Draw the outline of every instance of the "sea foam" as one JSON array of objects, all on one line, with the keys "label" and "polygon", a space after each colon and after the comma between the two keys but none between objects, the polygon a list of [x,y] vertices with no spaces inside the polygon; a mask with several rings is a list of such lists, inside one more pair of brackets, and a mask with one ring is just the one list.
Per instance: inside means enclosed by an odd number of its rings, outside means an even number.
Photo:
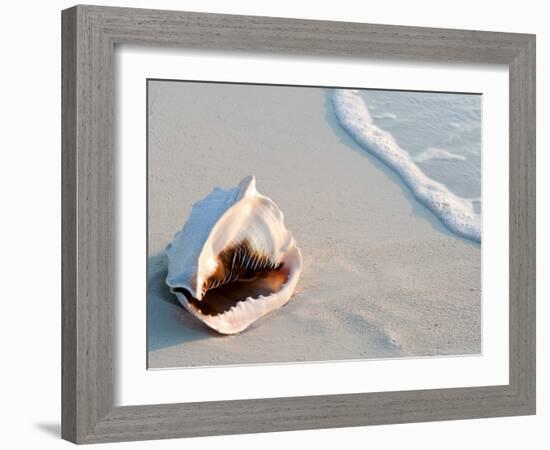
[{"label": "sea foam", "polygon": [[465,161],[466,157],[462,155],[455,154],[445,149],[431,147],[426,150],[418,155],[412,158],[414,162],[422,162],[434,160],[446,160],[450,161],[452,160]]},{"label": "sea foam", "polygon": [[397,172],[419,201],[434,212],[449,229],[458,235],[477,242],[481,242],[481,220],[480,215],[475,213],[473,204],[471,199],[464,199],[451,192],[445,185],[430,178],[417,166],[407,151],[401,148],[391,134],[375,125],[364,101],[358,90],[335,89],[332,94],[332,101],[334,110],[339,123],[353,138],[360,146],[383,161],[388,167]]}]

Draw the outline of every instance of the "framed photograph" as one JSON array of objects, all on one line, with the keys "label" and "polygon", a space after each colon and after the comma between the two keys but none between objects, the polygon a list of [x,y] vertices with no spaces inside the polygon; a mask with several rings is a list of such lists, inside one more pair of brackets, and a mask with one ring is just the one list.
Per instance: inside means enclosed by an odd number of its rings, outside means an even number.
[{"label": "framed photograph", "polygon": [[63,160],[62,437],[76,444],[535,414],[535,35],[88,6],[76,6],[62,12],[62,150]]}]

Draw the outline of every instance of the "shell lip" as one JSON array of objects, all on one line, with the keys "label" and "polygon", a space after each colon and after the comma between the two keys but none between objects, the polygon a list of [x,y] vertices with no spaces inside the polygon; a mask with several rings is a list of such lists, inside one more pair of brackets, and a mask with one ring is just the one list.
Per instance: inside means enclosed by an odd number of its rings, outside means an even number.
[{"label": "shell lip", "polygon": [[283,306],[290,298],[295,288],[302,269],[302,257],[299,249],[295,246],[285,256],[283,266],[286,273],[284,282],[280,285],[278,290],[268,295],[260,294],[256,296],[247,296],[236,301],[223,312],[216,314],[209,314],[202,311],[201,304],[205,301],[193,298],[188,290],[182,287],[176,287],[171,289],[184,308],[196,318],[221,334],[236,334],[243,331],[256,321],[270,312]]}]

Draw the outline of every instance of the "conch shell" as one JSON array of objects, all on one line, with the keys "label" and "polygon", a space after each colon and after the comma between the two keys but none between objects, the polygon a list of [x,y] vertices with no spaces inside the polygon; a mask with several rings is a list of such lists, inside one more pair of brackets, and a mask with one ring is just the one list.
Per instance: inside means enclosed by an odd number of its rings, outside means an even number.
[{"label": "conch shell", "polygon": [[302,256],[292,235],[284,226],[283,213],[273,201],[257,192],[255,178],[250,176],[243,179],[237,187],[228,189],[215,188],[208,196],[193,205],[191,213],[183,229],[177,233],[166,251],[168,259],[168,273],[166,282],[181,304],[195,317],[211,328],[222,334],[232,334],[241,332],[261,317],[282,306],[291,298],[302,269]]}]

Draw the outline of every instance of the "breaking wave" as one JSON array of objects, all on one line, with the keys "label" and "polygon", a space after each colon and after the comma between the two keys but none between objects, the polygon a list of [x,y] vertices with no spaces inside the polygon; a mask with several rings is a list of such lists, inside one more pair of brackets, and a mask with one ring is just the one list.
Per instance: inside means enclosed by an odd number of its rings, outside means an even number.
[{"label": "breaking wave", "polygon": [[462,198],[451,192],[445,185],[430,178],[417,166],[407,151],[401,148],[391,134],[375,125],[364,101],[358,90],[335,89],[332,94],[333,107],[338,121],[347,133],[364,149],[377,157],[398,174],[419,201],[435,213],[446,226],[453,232],[463,237],[477,242],[481,242],[481,216],[475,212],[472,200]]}]

